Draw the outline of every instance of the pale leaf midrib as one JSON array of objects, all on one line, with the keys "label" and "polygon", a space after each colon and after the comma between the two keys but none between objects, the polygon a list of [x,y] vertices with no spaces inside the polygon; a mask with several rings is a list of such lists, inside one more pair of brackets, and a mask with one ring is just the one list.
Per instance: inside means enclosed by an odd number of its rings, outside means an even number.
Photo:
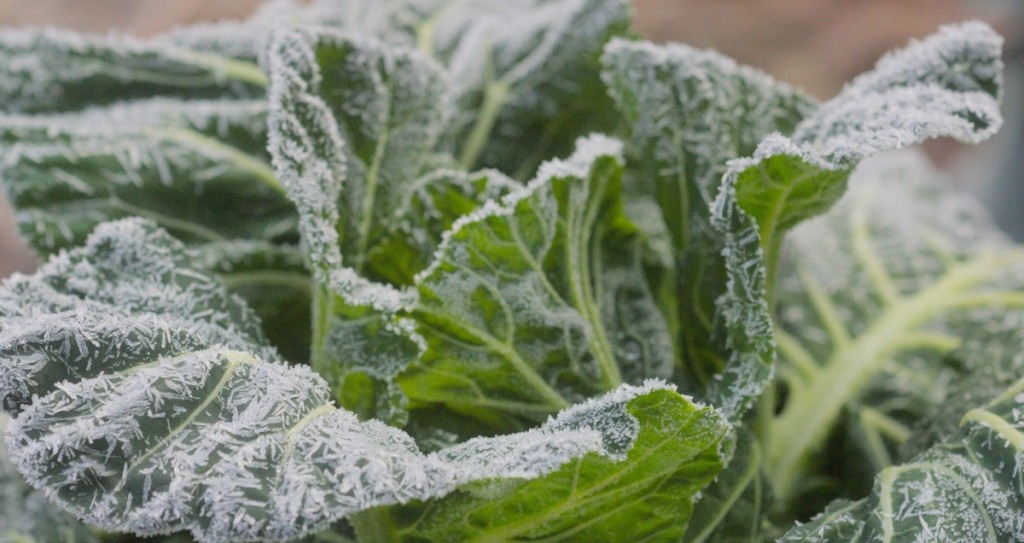
[{"label": "pale leaf midrib", "polygon": [[800,470],[800,460],[814,450],[841,409],[859,392],[864,380],[883,364],[904,335],[941,313],[955,308],[956,293],[970,288],[996,274],[1003,268],[1013,264],[1023,255],[1015,253],[983,257],[953,266],[929,286],[912,295],[901,298],[901,303],[888,306],[866,331],[845,347],[834,350],[821,371],[806,381],[806,385],[793,391],[790,403],[782,413],[774,419],[772,434],[783,438],[773,441],[767,458],[776,491],[784,499],[788,498]]}]

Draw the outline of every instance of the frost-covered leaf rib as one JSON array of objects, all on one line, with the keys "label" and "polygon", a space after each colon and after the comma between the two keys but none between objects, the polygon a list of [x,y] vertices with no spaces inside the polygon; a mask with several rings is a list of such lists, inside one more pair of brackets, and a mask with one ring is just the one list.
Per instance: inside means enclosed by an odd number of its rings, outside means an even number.
[{"label": "frost-covered leaf rib", "polygon": [[760,143],[751,158],[734,161],[725,176],[734,177],[740,205],[757,220],[763,245],[768,253],[769,268],[773,271],[782,234],[799,222],[827,210],[843,193],[851,170],[860,161],[881,152],[903,148],[932,138],[949,137],[965,143],[978,143],[993,135],[1003,122],[999,110],[1002,84],[1001,37],[981,22],[943,27],[937,34],[882,58],[874,70],[861,76],[797,125],[790,136],[772,135]]},{"label": "frost-covered leaf rib", "polygon": [[170,99],[155,99],[91,109],[78,113],[50,115],[0,115],[0,141],[6,151],[0,169],[7,194],[17,210],[19,228],[39,251],[49,255],[61,248],[78,245],[98,223],[128,216],[141,216],[157,222],[183,240],[193,243],[243,238],[296,242],[294,207],[284,195],[266,155],[266,104],[253,101],[181,101]]},{"label": "frost-covered leaf rib", "polygon": [[780,542],[882,541],[925,540],[943,543],[962,541],[1022,541],[1021,519],[1024,514],[1024,497],[1019,479],[1019,472],[1024,456],[1024,443],[1020,438],[1024,423],[1021,419],[1024,386],[1019,380],[1003,394],[985,405],[964,415],[957,433],[907,463],[887,468],[877,476],[871,495],[856,503],[837,503],[807,524],[795,528],[781,538]]},{"label": "frost-covered leaf rib", "polygon": [[527,186],[458,220],[444,237],[431,265],[415,278],[419,299],[411,311],[428,346],[421,361],[401,382],[413,398],[443,403],[476,416],[488,415],[480,403],[495,400],[546,406],[550,411],[626,382],[638,383],[646,377],[665,377],[672,357],[666,330],[641,276],[638,252],[639,234],[621,212],[619,142],[595,135],[579,142],[576,153],[564,161],[553,161],[541,166],[538,177]]},{"label": "frost-covered leaf rib", "polygon": [[[787,404],[773,422],[771,434],[779,436],[768,448],[768,461],[777,492],[786,498],[794,483],[817,465],[811,460],[844,413],[851,415],[851,430],[875,440],[875,447],[853,447],[847,452],[849,463],[866,463],[880,469],[885,467],[910,433],[899,428],[911,428],[935,415],[935,409],[952,402],[961,405],[949,394],[965,376],[1002,363],[1003,357],[976,353],[974,348],[963,352],[960,346],[988,343],[995,353],[1013,343],[1012,334],[1024,317],[1017,299],[1024,284],[1024,254],[998,233],[979,204],[962,195],[949,194],[939,174],[916,155],[896,156],[865,163],[852,178],[848,197],[828,214],[792,231],[783,264],[788,277],[779,284],[778,324],[790,338],[801,337],[781,350],[783,368],[795,369],[802,355],[812,362],[801,364],[799,370],[787,372]],[[978,381],[974,394],[984,394],[985,385]]]},{"label": "frost-covered leaf rib", "polygon": [[124,36],[95,37],[57,29],[11,30],[0,36],[0,56],[4,77],[0,78],[0,100],[8,112],[36,113],[79,110],[90,105],[107,104],[131,98],[145,98],[163,95],[198,98],[229,97],[257,97],[263,94],[267,77],[256,64],[157,42],[147,42]]},{"label": "frost-covered leaf rib", "polygon": [[[332,407],[328,385],[305,367],[286,367],[262,342],[252,314],[214,280],[188,268],[186,248],[150,225],[134,220],[102,225],[84,248],[59,254],[35,276],[17,278],[0,291],[0,340],[6,379],[0,383],[5,409],[19,411],[5,436],[11,456],[30,482],[67,508],[96,526],[147,535],[189,529],[201,541],[290,540],[367,508],[438,497],[478,480],[539,478],[590,452],[617,459],[629,453],[643,427],[664,417],[684,416],[710,434],[700,449],[712,455],[726,428],[711,410],[693,407],[659,381],[623,388],[566,411],[534,431],[495,438],[479,438],[430,455],[421,454],[409,436],[377,421],[359,422],[352,413]],[[650,395],[666,393],[677,400],[638,418],[628,411],[635,402]],[[65,379],[51,386],[35,379],[30,371],[62,364]],[[21,354],[40,363],[24,372],[7,372]]]}]

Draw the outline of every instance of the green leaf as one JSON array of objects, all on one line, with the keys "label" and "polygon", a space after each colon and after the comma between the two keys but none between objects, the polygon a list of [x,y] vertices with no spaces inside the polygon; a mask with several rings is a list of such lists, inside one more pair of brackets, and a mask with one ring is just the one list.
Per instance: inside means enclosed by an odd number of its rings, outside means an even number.
[{"label": "green leaf", "polygon": [[266,151],[266,105],[258,101],[183,101],[159,99],[88,110],[81,113],[31,116],[13,115],[0,116],[0,141],[5,150],[5,159],[0,166],[0,177],[15,208],[19,228],[28,241],[45,256],[65,247],[78,246],[98,223],[134,215],[152,220],[188,243],[218,242],[239,238],[293,243],[297,241],[295,208],[286,197],[271,168]]},{"label": "green leaf", "polygon": [[447,114],[446,88],[440,67],[414,51],[392,48],[372,39],[348,36],[324,28],[313,33],[298,30],[279,33],[270,50],[268,64],[271,77],[271,152],[275,154],[275,167],[304,217],[303,232],[317,267],[329,273],[340,265],[330,253],[340,252],[347,265],[362,274],[368,250],[386,233],[384,228],[411,184],[430,162]]},{"label": "green leaf", "polygon": [[739,204],[756,219],[767,256],[770,278],[774,272],[778,251],[785,231],[806,219],[826,211],[843,194],[849,174],[859,161],[883,151],[897,149],[939,137],[950,137],[962,142],[978,143],[993,135],[1002,123],[998,105],[1002,86],[1001,37],[980,21],[942,28],[937,34],[883,57],[872,71],[858,77],[841,92],[796,126],[790,137],[773,135],[761,142],[751,158],[731,163],[727,176],[735,177]]},{"label": "green leaf", "polygon": [[962,417],[957,435],[925,452],[908,463],[886,468],[877,476],[871,495],[857,503],[838,502],[807,524],[794,528],[781,539],[779,543],[802,542],[933,541],[937,543],[971,541],[1015,541],[1020,539],[1020,519],[1024,513],[1024,491],[1019,474],[1021,459],[1024,452],[1024,394],[1024,381],[1018,381],[1014,386],[984,406],[969,411]]},{"label": "green leaf", "polygon": [[658,267],[656,284],[670,293],[660,298],[676,339],[681,365],[676,379],[687,390],[708,398],[739,418],[769,379],[773,353],[770,318],[763,300],[765,287],[763,260],[756,239],[756,224],[737,206],[733,187],[719,189],[728,161],[752,152],[759,141],[771,132],[788,131],[815,108],[814,101],[788,85],[778,83],[759,71],[743,67],[718,54],[675,44],[666,46],[615,40],[605,49],[603,77],[616,104],[630,124],[627,178],[637,191],[654,200],[659,216],[645,219],[658,231],[667,232],[673,258]]},{"label": "green leaf", "polygon": [[124,36],[95,37],[57,29],[38,30],[10,30],[0,33],[0,103],[6,112],[37,113],[78,110],[93,106],[127,100],[164,96],[199,98],[229,97],[248,98],[262,96],[267,78],[257,64],[158,42],[147,42]]},{"label": "green leaf", "polygon": [[768,510],[772,502],[767,479],[761,471],[763,454],[756,438],[751,433],[739,433],[737,441],[737,447],[728,464],[716,480],[701,493],[700,500],[696,502],[694,512],[685,535],[682,540],[686,543],[750,543],[767,540],[765,524]]},{"label": "green leaf", "polygon": [[370,508],[440,497],[484,480],[514,484],[560,472],[567,463],[598,461],[588,453],[619,459],[670,421],[689,420],[695,432],[713,452],[728,428],[711,409],[697,409],[659,381],[626,387],[562,413],[539,428],[520,434],[478,439],[427,456],[418,451],[408,435],[375,421],[360,423],[352,413],[331,406],[328,384],[304,367],[287,367],[263,341],[252,313],[215,279],[188,267],[189,251],[173,238],[142,221],[131,220],[101,225],[82,248],[56,255],[33,276],[15,276],[0,289],[0,403],[16,416],[5,433],[11,459],[33,486],[43,488],[51,499],[95,526],[142,535],[190,530],[199,541],[286,540],[317,531],[337,520]]},{"label": "green leaf", "polygon": [[445,89],[440,68],[413,51],[390,48],[372,39],[349,37],[326,29],[313,34],[300,31],[281,32],[275,39],[267,58],[271,79],[270,148],[276,171],[300,213],[300,227],[319,286],[314,291],[312,366],[329,379],[341,404],[365,417],[374,417],[400,424],[405,420],[404,398],[392,379],[420,354],[422,342],[396,314],[408,304],[408,295],[366,279],[368,250],[385,239],[394,214],[411,184],[434,159],[433,150],[446,114]]},{"label": "green leaf", "polygon": [[499,541],[522,540],[569,541],[605,541],[678,540],[690,519],[696,495],[718,474],[722,460],[718,449],[728,430],[726,423],[712,408],[694,406],[673,391],[659,390],[629,401],[626,410],[640,422],[640,431],[632,448],[618,461],[591,452],[540,479],[515,481],[487,480],[464,486],[447,497],[383,510],[398,541]]},{"label": "green leaf", "polygon": [[520,179],[529,177],[540,162],[552,156],[564,156],[571,152],[576,139],[594,131],[608,132],[615,128],[617,119],[599,77],[601,50],[608,40],[629,31],[629,4],[623,0],[485,0],[444,3],[416,28],[420,48],[439,59],[447,68],[457,106],[452,128],[453,144],[463,169],[485,166],[498,168]]},{"label": "green leaf", "polygon": [[[798,482],[822,467],[820,452],[843,416],[849,421],[860,445],[833,464],[865,467],[869,473],[891,464],[914,425],[933,416],[949,396],[952,384],[996,359],[985,357],[957,362],[948,356],[968,339],[984,344],[1004,337],[1024,320],[1024,251],[1003,238],[977,203],[950,190],[918,155],[902,155],[863,164],[851,180],[849,193],[829,214],[794,229],[787,243],[778,300],[779,345],[786,402],[765,432],[768,472],[780,497],[791,500],[799,491]],[[854,490],[858,473],[841,486]]]},{"label": "green leaf", "polygon": [[[7,456],[5,444],[0,439],[0,540],[11,543],[61,542],[68,543],[94,543],[100,540],[95,532],[55,506],[48,502],[42,492],[34,491],[28,485]],[[0,413],[0,434],[5,429],[8,419],[6,415]]]},{"label": "green leaf", "polygon": [[493,170],[467,173],[449,169],[440,169],[420,178],[411,184],[395,213],[387,235],[370,250],[369,259],[371,269],[392,284],[413,285],[415,275],[427,268],[442,240],[443,233],[451,228],[457,219],[474,211],[489,200],[499,200],[522,185]]},{"label": "green leaf", "polygon": [[579,141],[577,150],[568,160],[548,162],[528,186],[457,221],[444,239],[431,266],[416,278],[418,300],[410,311],[427,346],[422,359],[399,380],[413,401],[443,404],[453,410],[501,425],[512,415],[538,420],[572,403],[627,383],[638,383],[649,377],[667,377],[671,372],[671,347],[663,321],[643,280],[640,258],[641,232],[622,214],[620,143],[599,135]]},{"label": "green leaf", "polygon": [[193,266],[207,274],[215,275],[231,293],[240,296],[258,317],[268,341],[290,362],[303,363],[309,360],[309,339],[311,335],[311,304],[314,285],[306,266],[305,256],[297,246],[279,245],[261,241],[234,240],[223,242],[214,242],[190,246]]}]

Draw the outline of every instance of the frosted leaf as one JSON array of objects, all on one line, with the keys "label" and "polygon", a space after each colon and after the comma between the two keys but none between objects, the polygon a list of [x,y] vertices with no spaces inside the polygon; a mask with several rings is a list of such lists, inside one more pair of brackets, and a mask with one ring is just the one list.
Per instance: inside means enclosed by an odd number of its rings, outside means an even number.
[{"label": "frosted leaf", "polygon": [[[498,540],[565,540],[598,541],[679,540],[688,522],[701,488],[714,478],[722,462],[721,453],[712,444],[720,444],[726,427],[723,419],[707,417],[698,411],[686,414],[677,411],[677,416],[659,416],[659,426],[645,423],[653,413],[684,401],[674,393],[656,389],[629,402],[627,411],[619,403],[634,393],[628,386],[610,394],[566,410],[541,428],[554,433],[580,431],[592,425],[609,430],[600,439],[610,457],[588,454],[538,479],[517,481],[488,480],[468,485],[442,499],[390,508],[384,512],[397,529],[415,530],[415,538],[432,541]],[[533,447],[525,448],[517,445],[519,433],[505,438],[469,441],[475,449],[485,443],[505,463],[523,461],[528,464],[547,465],[547,455]],[[465,456],[464,447],[454,447],[438,454]],[[465,462],[477,469],[494,469],[476,462]],[[643,386],[651,391],[651,382]]]},{"label": "frosted leaf", "polygon": [[405,191],[429,160],[447,113],[444,82],[438,67],[414,52],[391,48],[368,38],[355,38],[323,28],[315,33],[296,31],[281,32],[273,43],[268,62],[271,75],[271,149],[277,171],[303,217],[303,233],[317,268],[327,273],[340,267],[343,254],[347,265],[361,271],[365,263],[367,249],[382,235],[382,227],[397,207]]},{"label": "frosted leaf", "polygon": [[[18,413],[5,434],[10,457],[29,481],[66,509],[99,527],[145,535],[189,529],[201,542],[296,538],[367,508],[443,496],[460,487],[481,480],[541,478],[589,452],[621,459],[647,431],[674,441],[681,431],[698,432],[702,439],[683,463],[713,459],[726,428],[714,411],[692,405],[660,381],[621,389],[565,412],[539,428],[514,436],[480,438],[429,456],[418,451],[409,435],[375,421],[360,423],[352,413],[332,407],[328,385],[307,368],[282,365],[273,350],[264,346],[250,311],[215,280],[188,267],[186,247],[150,225],[134,220],[102,225],[83,248],[54,256],[34,277],[16,276],[0,290],[0,376],[0,392],[5,408]],[[626,461],[643,466],[648,453]],[[660,434],[670,420],[673,430]],[[648,407],[634,412],[638,401]]]},{"label": "frosted leaf", "polygon": [[266,150],[266,104],[252,101],[182,101],[163,98],[85,110],[79,113],[48,115],[0,115],[0,144],[5,148],[0,175],[23,235],[41,252],[48,255],[62,248],[79,245],[98,223],[130,216],[145,216],[169,230],[178,238],[191,243],[216,242],[240,238],[259,239],[293,243],[297,241],[295,210],[272,172]]},{"label": "frosted leaf", "polygon": [[[852,442],[836,462],[880,469],[892,464],[914,428],[939,415],[936,427],[945,429],[931,439],[942,438],[966,408],[982,403],[1018,377],[1021,366],[1019,331],[1024,323],[1019,301],[1024,288],[1024,251],[1010,243],[994,225],[979,203],[950,189],[949,183],[918,154],[883,156],[866,162],[851,176],[849,193],[828,213],[793,230],[784,249],[778,291],[780,369],[788,390],[786,404],[770,430],[780,438],[768,448],[767,460],[779,494],[786,497],[794,481],[819,468],[832,471],[814,460],[841,419],[848,421],[844,433]],[[842,481],[839,486],[850,487],[854,482]]]},{"label": "frosted leaf", "polygon": [[[398,423],[404,421],[404,397],[391,378],[420,355],[422,340],[396,314],[410,304],[411,294],[365,278],[374,272],[367,262],[368,250],[382,240],[406,190],[433,159],[432,150],[448,113],[441,69],[415,52],[391,48],[373,39],[352,37],[323,28],[315,32],[283,31],[274,39],[268,59],[271,82],[270,149],[278,176],[299,210],[301,231],[322,292],[318,295],[324,302],[314,325],[319,332],[313,346],[313,367],[330,379],[339,399],[350,409],[369,402],[373,407],[358,413]],[[376,383],[345,384],[353,374],[371,378]]]},{"label": "frosted leaf", "polygon": [[[5,541],[59,541],[69,543],[91,543],[100,541],[99,537],[92,530],[52,504],[48,502],[42,492],[32,490],[8,458],[5,445],[0,440],[0,537]],[[5,428],[8,420],[6,415],[0,413],[0,434]]]},{"label": "frosted leaf", "polygon": [[791,136],[773,135],[764,140],[750,158],[732,162],[726,175],[736,179],[737,196],[741,206],[758,220],[762,244],[770,251],[778,245],[783,232],[803,220],[827,210],[843,193],[847,178],[857,162],[882,151],[898,149],[937,137],[950,137],[965,143],[979,143],[994,134],[1002,122],[998,107],[1002,84],[1001,39],[993,30],[979,22],[944,27],[931,37],[883,57],[874,70],[861,76],[796,127]]},{"label": "frosted leaf", "polygon": [[[589,132],[613,130],[617,119],[597,75],[600,50],[611,36],[626,34],[629,22],[628,6],[621,0],[517,0],[513,1],[481,0],[450,2],[442,0],[400,0],[385,2],[365,2],[358,0],[320,0],[297,12],[278,17],[302,28],[321,26],[335,28],[349,35],[378,39],[396,46],[415,48],[443,64],[457,105],[446,143],[459,158],[466,170],[479,164],[499,167],[525,179],[544,158],[570,153],[575,139]],[[532,134],[546,134],[539,142]]]},{"label": "frosted leaf", "polygon": [[31,30],[10,29],[0,33],[0,99],[5,111],[29,113],[81,109],[88,106],[158,96],[173,96],[195,98],[234,97],[256,97],[262,94],[267,79],[257,65],[213,54],[115,35],[100,37],[53,29]]},{"label": "frosted leaf", "polygon": [[456,220],[480,207],[489,200],[498,200],[522,186],[498,171],[490,170],[468,173],[446,168],[441,168],[423,176],[410,185],[397,209],[385,238],[371,249],[368,258],[375,273],[383,275],[390,283],[408,285],[413,284],[413,277],[427,267],[441,242],[443,233],[452,227]]},{"label": "frosted leaf", "polygon": [[756,240],[756,225],[736,204],[731,194],[712,205],[728,161],[752,152],[760,140],[772,132],[789,132],[818,105],[798,90],[714,52],[673,44],[663,46],[614,39],[604,50],[602,75],[616,104],[630,124],[627,179],[634,185],[633,192],[645,195],[635,206],[657,207],[657,214],[647,219],[656,232],[663,229],[671,242],[671,259],[661,267],[661,282],[674,293],[678,303],[663,310],[677,314],[678,330],[673,330],[684,358],[679,378],[685,388],[713,402],[738,420],[770,378],[774,352],[770,318],[765,301],[764,261]]},{"label": "frosted leaf", "polygon": [[639,232],[622,213],[620,143],[600,135],[580,140],[577,151],[566,160],[545,163],[537,177],[526,186],[459,219],[445,235],[430,267],[416,277],[418,301],[409,314],[416,320],[427,347],[420,361],[400,378],[404,389],[418,402],[437,404],[501,428],[511,422],[509,414],[529,420],[541,418],[563,407],[612,388],[622,382],[637,383],[648,377],[667,377],[671,372],[672,350],[665,326],[642,277]]},{"label": "frosted leaf", "polygon": [[906,463],[886,468],[877,477],[870,495],[859,503],[838,502],[809,523],[793,529],[780,539],[780,543],[798,542],[830,542],[905,541],[947,543],[967,541],[1024,542],[1024,492],[1019,477],[1024,455],[1020,438],[1024,425],[1024,415],[1019,394],[1024,386],[1019,380],[1010,389],[984,406],[967,412],[963,417],[957,434]]},{"label": "frosted leaf", "polygon": [[605,43],[614,36],[626,34],[629,24],[629,7],[623,0],[479,0],[439,9],[418,28],[418,35],[427,41],[427,48],[447,67],[457,105],[452,131],[454,145],[463,167],[492,166],[514,174],[518,178],[528,177],[543,158],[569,154],[575,139],[593,131],[612,131],[618,122],[599,77],[599,55]]}]

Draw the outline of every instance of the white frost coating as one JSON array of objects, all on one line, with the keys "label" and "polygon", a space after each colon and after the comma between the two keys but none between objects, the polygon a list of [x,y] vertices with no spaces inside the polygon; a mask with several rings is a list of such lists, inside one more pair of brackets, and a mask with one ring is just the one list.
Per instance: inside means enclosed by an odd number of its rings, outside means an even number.
[{"label": "white frost coating", "polygon": [[[27,30],[6,30],[0,34],[0,57],[3,61],[0,70],[0,98],[6,111],[32,111],[81,106],[83,88],[87,92],[96,81],[102,80],[129,88],[134,84],[140,85],[133,91],[153,95],[155,77],[177,76],[175,84],[159,87],[170,94],[186,95],[197,92],[241,96],[258,94],[249,84],[233,80],[221,65],[190,50],[157,42],[149,42],[122,35],[90,36],[69,31],[48,28]],[[95,98],[100,101],[109,101],[113,95],[100,95]]]},{"label": "white frost coating", "polygon": [[[93,531],[63,511],[49,503],[42,492],[33,491],[9,459],[4,444],[0,440],[0,536],[6,541],[28,541],[33,542],[68,541],[74,543],[97,543],[101,540]],[[0,435],[4,432],[9,418],[0,411]]]},{"label": "white frost coating", "polygon": [[602,58],[603,70],[602,77],[618,107],[631,122],[631,140],[648,163],[642,166],[664,184],[687,183],[697,188],[704,200],[691,207],[711,204],[727,161],[752,151],[763,137],[774,132],[788,132],[796,122],[818,108],[817,102],[795,87],[776,80],[763,72],[743,65],[713,50],[703,50],[681,44],[659,45],[616,38],[606,46]]},{"label": "white frost coating", "polygon": [[347,162],[343,149],[345,144],[336,121],[326,103],[315,94],[319,89],[320,74],[312,69],[316,64],[314,53],[302,35],[297,33],[279,33],[272,44],[273,51],[268,57],[268,71],[272,74],[269,92],[270,104],[268,147],[271,153],[275,172],[299,210],[301,231],[318,278],[324,283],[330,271],[341,268],[341,256],[337,227],[340,217],[338,202],[346,175]]},{"label": "white frost coating", "polygon": [[73,383],[64,383],[56,390],[34,400],[11,425],[6,440],[21,471],[55,500],[93,524],[107,528],[152,535],[189,528],[200,541],[241,541],[296,538],[365,508],[442,496],[468,482],[491,479],[539,477],[586,453],[609,454],[610,444],[620,456],[635,440],[639,426],[625,408],[630,400],[653,391],[673,389],[662,382],[649,382],[641,387],[625,387],[570,410],[537,429],[516,435],[477,439],[432,455],[420,454],[407,434],[374,421],[361,423],[350,413],[330,407],[328,386],[307,368],[264,362],[237,351],[211,348],[149,361],[128,371],[114,371]]},{"label": "white frost coating", "polygon": [[[446,111],[439,69],[426,59],[411,52],[392,50],[369,38],[353,37],[323,28],[314,32],[286,31],[275,36],[267,64],[271,77],[270,148],[276,172],[299,210],[301,229],[319,281],[345,297],[347,303],[367,306],[393,313],[407,306],[412,294],[362,279],[351,267],[361,264],[367,245],[384,219],[390,217],[404,195],[402,185],[410,182],[438,136]],[[344,99],[334,96],[328,104],[320,87],[324,70],[334,70],[355,81]],[[315,52],[320,47],[344,51],[344,66],[319,66]],[[355,146],[360,140],[373,142],[377,149],[373,157],[365,157]],[[353,253],[353,261],[343,267],[342,250]]]},{"label": "white frost coating", "polygon": [[478,223],[490,217],[514,215],[517,203],[535,194],[543,187],[551,183],[552,179],[560,177],[575,177],[583,179],[588,178],[590,170],[596,159],[603,156],[616,158],[619,162],[623,161],[623,146],[620,141],[601,134],[594,134],[579,139],[574,153],[566,159],[557,159],[543,163],[539,168],[536,177],[525,186],[506,195],[500,201],[488,200],[481,206],[456,220],[448,231],[444,233],[441,244],[435,252],[430,265],[415,276],[415,283],[419,284],[427,277],[433,274],[444,261],[443,255],[449,251],[450,240],[468,224]]},{"label": "white frost coating", "polygon": [[209,125],[218,126],[242,125],[249,134],[260,134],[266,131],[267,103],[262,100],[185,100],[163,97],[138,101],[118,103],[107,106],[94,106],[72,113],[22,115],[16,114],[0,114],[0,131],[19,135],[19,139],[32,139],[19,134],[26,133],[31,134],[49,131],[50,137],[65,133],[80,136],[95,136],[138,131],[146,127],[163,125],[202,126]]},{"label": "white frost coating", "polygon": [[537,429],[517,435],[475,440],[432,455],[420,454],[407,434],[374,421],[361,424],[353,414],[331,407],[328,385],[306,367],[286,367],[260,341],[253,316],[215,281],[187,268],[185,247],[140,220],[129,220],[103,225],[82,249],[59,254],[32,277],[17,276],[0,289],[0,371],[7,409],[20,411],[5,436],[12,458],[33,485],[93,525],[154,535],[189,528],[202,542],[296,538],[365,508],[441,496],[462,484],[483,479],[538,477],[589,451],[619,457],[630,448],[640,428],[625,406],[636,397],[671,386],[656,381],[621,389],[571,409]]},{"label": "white frost coating", "polygon": [[[792,137],[800,149],[795,156],[819,157],[833,164],[832,169],[848,165],[881,151],[901,148],[929,139],[943,136],[974,144],[989,137],[999,129],[1002,119],[999,110],[1001,87],[1000,37],[986,25],[976,22],[955,26],[949,26],[927,39],[884,57],[873,70],[857,79],[797,126]],[[767,156],[773,150],[767,148],[758,150],[758,158]]]}]

